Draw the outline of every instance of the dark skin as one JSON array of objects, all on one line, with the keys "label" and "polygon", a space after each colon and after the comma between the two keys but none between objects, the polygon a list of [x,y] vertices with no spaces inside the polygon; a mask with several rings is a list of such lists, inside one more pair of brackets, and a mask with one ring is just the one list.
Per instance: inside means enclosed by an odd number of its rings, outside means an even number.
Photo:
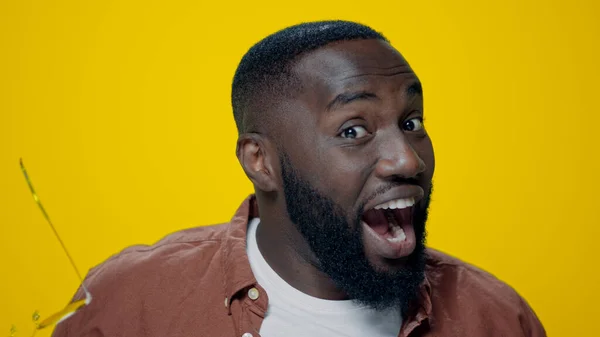
[{"label": "dark skin", "polygon": [[[238,140],[237,156],[245,172],[254,184],[261,217],[257,238],[260,251],[273,269],[293,287],[311,296],[333,300],[347,299],[347,295],[337,289],[329,277],[318,269],[316,259],[302,236],[287,215],[282,183],[278,149],[285,152],[296,169],[312,186],[333,200],[350,214],[384,201],[383,196],[408,190],[417,196],[417,208],[424,191],[430,190],[435,162],[431,140],[422,126],[423,110],[423,99],[418,78],[401,55],[387,43],[377,40],[358,40],[334,43],[304,55],[295,63],[293,70],[303,83],[302,89],[293,98],[283,99],[275,105],[273,116],[283,116],[267,130],[242,134]],[[402,267],[402,259],[391,259],[380,256],[375,248],[365,239],[364,250],[369,262],[379,270],[391,270]]]}]

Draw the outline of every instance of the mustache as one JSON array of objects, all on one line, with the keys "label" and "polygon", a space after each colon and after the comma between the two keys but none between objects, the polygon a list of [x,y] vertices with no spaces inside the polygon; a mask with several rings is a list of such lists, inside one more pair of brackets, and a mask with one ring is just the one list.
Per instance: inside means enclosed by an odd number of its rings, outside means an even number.
[{"label": "mustache", "polygon": [[364,205],[370,201],[381,195],[386,193],[390,190],[397,187],[407,185],[411,185],[422,186],[417,178],[399,178],[387,184],[380,186],[361,204],[360,208],[361,214],[364,209]]}]

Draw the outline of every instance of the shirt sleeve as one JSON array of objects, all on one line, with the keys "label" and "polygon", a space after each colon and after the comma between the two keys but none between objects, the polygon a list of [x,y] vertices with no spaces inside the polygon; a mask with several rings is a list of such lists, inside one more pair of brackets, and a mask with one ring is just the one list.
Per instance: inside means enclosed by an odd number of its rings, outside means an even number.
[{"label": "shirt sleeve", "polygon": [[[89,325],[85,324],[91,315],[93,315],[94,307],[91,306],[91,303],[95,303],[93,297],[90,305],[83,307],[71,316],[57,324],[52,334],[52,337],[105,337],[101,330]],[[85,294],[82,288],[80,287],[73,298],[72,302],[85,298]],[[86,277],[86,283],[89,281]]]},{"label": "shirt sleeve", "polygon": [[[83,282],[92,296],[91,302],[77,311],[74,315],[59,323],[55,328],[52,337],[122,337],[137,336],[143,327],[140,322],[140,308],[143,308],[145,299],[148,292],[157,291],[161,279],[156,277],[156,268],[160,269],[159,262],[164,261],[164,252],[157,248],[154,256],[147,247],[139,245],[129,247],[108,259],[90,271]],[[73,301],[85,298],[85,291],[80,287],[74,296]]]},{"label": "shirt sleeve", "polygon": [[[123,293],[135,293],[135,289],[131,283],[126,282],[128,271],[132,267],[129,259],[123,253],[110,258],[90,271],[85,278],[84,283],[92,297],[91,302],[63,321],[57,324],[51,337],[116,337],[113,331],[106,330],[110,326],[109,322],[115,323],[117,319],[127,318],[123,312],[131,312],[128,301],[123,300]],[[76,301],[85,298],[85,291],[80,286],[71,301]]]}]

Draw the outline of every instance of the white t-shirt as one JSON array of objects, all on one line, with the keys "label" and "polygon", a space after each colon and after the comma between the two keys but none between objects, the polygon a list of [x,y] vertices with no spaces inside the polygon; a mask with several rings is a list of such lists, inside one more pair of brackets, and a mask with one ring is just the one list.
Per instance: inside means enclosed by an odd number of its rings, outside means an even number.
[{"label": "white t-shirt", "polygon": [[261,337],[318,337],[322,336],[333,337],[360,337],[368,336],[377,337],[398,337],[402,321],[400,310],[393,309],[383,312],[378,312],[373,309],[360,305],[350,300],[337,301],[320,299],[308,295],[292,287],[279,276],[268,264],[260,252],[256,238],[256,230],[260,222],[257,217],[249,223],[247,242],[247,252],[252,270],[258,282],[267,292],[269,299],[269,304],[265,318],[260,329]]}]

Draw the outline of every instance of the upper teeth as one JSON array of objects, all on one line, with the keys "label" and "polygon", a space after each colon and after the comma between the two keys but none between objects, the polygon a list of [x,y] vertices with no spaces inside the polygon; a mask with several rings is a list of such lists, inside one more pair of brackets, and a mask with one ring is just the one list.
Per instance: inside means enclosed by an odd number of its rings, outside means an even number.
[{"label": "upper teeth", "polygon": [[414,198],[410,197],[411,198],[398,199],[392,200],[375,206],[374,208],[377,209],[401,209],[413,206],[414,204]]}]

